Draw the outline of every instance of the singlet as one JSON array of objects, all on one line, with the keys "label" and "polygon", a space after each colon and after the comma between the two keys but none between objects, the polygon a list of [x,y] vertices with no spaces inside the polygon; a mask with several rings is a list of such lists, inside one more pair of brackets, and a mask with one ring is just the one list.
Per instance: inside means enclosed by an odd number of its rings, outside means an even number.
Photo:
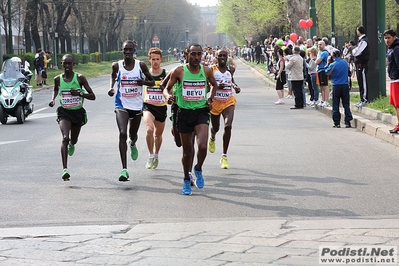
[{"label": "singlet", "polygon": [[232,95],[233,94],[232,87],[232,78],[231,73],[228,69],[223,73],[219,70],[217,65],[213,65],[212,68],[213,74],[217,83],[220,84],[221,82],[225,86],[220,89],[216,90],[216,93],[214,97],[214,100],[216,100],[224,102],[228,100]]},{"label": "singlet", "polygon": [[155,85],[151,87],[152,86],[143,86],[144,90],[144,95],[143,99],[145,103],[150,104],[156,106],[163,106],[167,104],[166,100],[163,94],[163,90],[160,88],[161,80],[166,77],[166,70],[164,69],[163,68],[161,74],[154,76],[153,77],[155,81]]},{"label": "singlet", "polygon": [[177,101],[177,105],[181,108],[194,110],[206,107],[206,94],[208,90],[207,80],[205,75],[204,66],[200,65],[200,69],[199,73],[195,74],[191,73],[187,67],[187,65],[183,65],[184,74],[181,82],[174,88]]},{"label": "singlet", "polygon": [[117,92],[115,98],[115,108],[117,109],[124,108],[130,110],[142,110],[143,102],[143,87],[137,84],[137,79],[143,79],[143,74],[141,69],[139,60],[135,60],[135,64],[133,69],[129,71],[125,69],[123,64],[123,60],[118,61],[119,70],[117,74],[116,82],[117,88]]},{"label": "singlet", "polygon": [[60,81],[59,94],[60,106],[66,109],[71,110],[77,110],[82,108],[83,106],[84,98],[80,96],[73,96],[70,92],[71,88],[76,89],[84,93],[85,92],[81,87],[81,85],[78,80],[78,73],[74,72],[74,76],[70,82],[65,82],[63,76],[64,75],[60,75]]}]

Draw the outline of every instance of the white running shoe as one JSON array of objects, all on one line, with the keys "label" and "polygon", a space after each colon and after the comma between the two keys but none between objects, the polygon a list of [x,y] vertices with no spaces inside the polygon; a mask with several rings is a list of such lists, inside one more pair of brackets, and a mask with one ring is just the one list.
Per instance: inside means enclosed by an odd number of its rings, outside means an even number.
[{"label": "white running shoe", "polygon": [[289,94],[284,98],[291,99],[293,99],[293,96]]},{"label": "white running shoe", "polygon": [[280,99],[274,103],[277,105],[281,105],[286,103],[282,100],[284,99]]},{"label": "white running shoe", "polygon": [[324,103],[323,101],[319,101],[317,105],[318,107],[322,107]]},{"label": "white running shoe", "polygon": [[330,106],[329,101],[328,103],[327,101],[323,103],[322,107],[329,107]]}]

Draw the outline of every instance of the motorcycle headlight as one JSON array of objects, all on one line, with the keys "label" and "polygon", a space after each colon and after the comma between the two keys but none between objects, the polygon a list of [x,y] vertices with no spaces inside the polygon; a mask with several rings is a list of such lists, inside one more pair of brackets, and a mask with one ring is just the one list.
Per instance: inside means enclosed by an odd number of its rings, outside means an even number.
[{"label": "motorcycle headlight", "polygon": [[15,88],[11,91],[10,96],[10,97],[14,97],[19,93],[20,89],[19,88]]},{"label": "motorcycle headlight", "polygon": [[1,91],[1,95],[2,93],[3,97],[8,97],[8,91],[2,88]]}]

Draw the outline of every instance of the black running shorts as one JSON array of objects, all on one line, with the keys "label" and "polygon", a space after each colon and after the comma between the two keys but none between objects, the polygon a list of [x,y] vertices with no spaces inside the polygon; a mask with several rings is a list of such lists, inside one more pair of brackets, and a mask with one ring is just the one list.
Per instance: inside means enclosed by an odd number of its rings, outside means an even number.
[{"label": "black running shorts", "polygon": [[185,109],[179,108],[177,114],[177,127],[180,133],[190,133],[194,131],[195,126],[202,124],[206,124],[209,125],[210,119],[210,114],[208,108],[204,108],[193,110],[189,109]]},{"label": "black running shorts", "polygon": [[320,81],[320,86],[328,86],[328,78],[325,71],[320,71],[319,73],[318,71],[319,83]]},{"label": "black running shorts", "polygon": [[82,126],[86,124],[87,122],[87,115],[85,110],[83,107],[79,109],[75,110],[69,110],[59,106],[57,109],[57,120],[55,121],[59,122],[62,120],[67,120],[71,122],[73,127],[74,126]]},{"label": "black running shorts", "polygon": [[144,102],[144,107],[143,111],[148,111],[154,116],[156,121],[163,122],[166,120],[167,114],[167,107],[166,105],[162,106],[157,106],[145,103]]}]

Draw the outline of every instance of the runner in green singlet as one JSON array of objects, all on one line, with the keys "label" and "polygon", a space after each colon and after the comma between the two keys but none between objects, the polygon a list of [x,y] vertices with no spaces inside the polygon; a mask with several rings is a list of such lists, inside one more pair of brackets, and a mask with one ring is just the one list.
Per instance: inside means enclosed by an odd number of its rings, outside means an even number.
[{"label": "runner in green singlet", "polygon": [[73,155],[75,150],[75,144],[77,143],[81,128],[81,127],[87,123],[87,118],[85,109],[83,107],[84,99],[95,100],[95,95],[88,83],[87,79],[82,75],[73,71],[74,60],[72,55],[66,53],[62,58],[61,64],[64,69],[64,73],[59,75],[54,78],[54,88],[51,101],[48,106],[53,107],[55,104],[55,98],[59,95],[60,105],[57,110],[57,119],[62,135],[61,153],[63,168],[62,179],[65,181],[69,181],[70,175],[67,166],[67,157]]}]

